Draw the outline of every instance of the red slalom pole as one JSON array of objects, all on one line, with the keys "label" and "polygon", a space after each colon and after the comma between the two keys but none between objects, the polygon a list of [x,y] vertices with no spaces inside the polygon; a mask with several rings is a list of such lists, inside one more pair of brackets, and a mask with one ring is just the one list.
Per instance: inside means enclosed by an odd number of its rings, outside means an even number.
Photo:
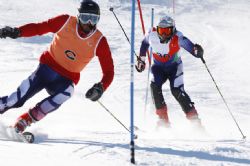
[{"label": "red slalom pole", "polygon": [[[144,20],[143,19],[141,7],[140,0],[137,0],[138,6],[140,17],[141,23],[143,34],[144,35],[145,35],[145,31]],[[150,55],[148,50],[147,53],[149,64],[151,67],[151,60]]]},{"label": "red slalom pole", "polygon": [[138,4],[139,11],[140,15],[141,24],[142,26],[143,34],[145,34],[145,28],[143,19],[141,7],[140,2],[140,0],[137,0]]}]

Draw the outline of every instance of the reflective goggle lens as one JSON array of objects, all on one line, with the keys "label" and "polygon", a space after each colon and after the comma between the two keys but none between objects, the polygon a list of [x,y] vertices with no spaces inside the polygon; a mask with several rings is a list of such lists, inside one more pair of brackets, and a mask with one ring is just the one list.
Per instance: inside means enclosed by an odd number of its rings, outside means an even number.
[{"label": "reflective goggle lens", "polygon": [[161,27],[157,27],[157,31],[159,35],[163,35],[164,33],[168,36],[172,34],[172,29],[174,28],[170,27],[163,28]]},{"label": "reflective goggle lens", "polygon": [[92,25],[96,25],[98,23],[100,16],[95,14],[84,13],[80,13],[78,16],[78,18],[82,24],[86,24],[90,22]]}]

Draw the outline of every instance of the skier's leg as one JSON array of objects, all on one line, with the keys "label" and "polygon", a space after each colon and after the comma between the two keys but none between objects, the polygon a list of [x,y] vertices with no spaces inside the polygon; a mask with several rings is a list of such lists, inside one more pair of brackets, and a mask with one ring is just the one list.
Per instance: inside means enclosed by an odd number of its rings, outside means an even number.
[{"label": "skier's leg", "polygon": [[31,116],[37,121],[41,120],[43,118],[49,113],[54,111],[60,107],[63,103],[69,99],[70,99],[73,94],[74,90],[74,85],[72,81],[64,81],[66,82],[52,84],[54,87],[54,89],[48,88],[47,89],[51,96],[50,96],[39,103],[37,104],[36,109],[32,109],[29,111]]},{"label": "skier's leg", "polygon": [[190,119],[198,119],[198,114],[194,106],[194,104],[191,100],[189,96],[185,91],[184,89],[183,72],[183,67],[181,62],[180,65],[179,63],[176,69],[176,71],[172,76],[171,74],[170,81],[171,90],[172,94],[179,103],[182,108],[182,109],[185,113],[187,118]]},{"label": "skier's leg", "polygon": [[33,120],[29,113],[25,112],[27,113],[25,113],[18,117],[17,121],[16,122],[13,127],[14,127],[15,131],[18,133],[22,133],[25,129],[28,125],[29,126],[34,122],[35,122],[34,118]]},{"label": "skier's leg", "polygon": [[168,124],[169,122],[167,111],[167,106],[164,100],[164,97],[163,96],[161,87],[158,86],[153,82],[152,81],[150,86],[151,88],[151,93],[153,101],[155,105],[156,110],[156,114],[160,117],[158,118],[165,120]]},{"label": "skier's leg", "polygon": [[8,109],[21,107],[26,101],[42,89],[44,88],[44,85],[42,80],[42,76],[44,73],[43,67],[40,64],[39,66],[27,79],[23,80],[21,84],[17,89],[17,90],[10,95],[8,96],[0,97],[0,114],[1,114],[8,110]]},{"label": "skier's leg", "polygon": [[158,114],[159,119],[161,119],[165,121],[167,123],[169,123],[169,120],[167,112],[167,106],[164,99],[162,92],[162,85],[166,80],[167,79],[164,73],[161,69],[160,67],[152,65],[152,72],[154,77],[150,85],[151,89],[151,93],[153,101],[155,105],[156,111],[157,116]]},{"label": "skier's leg", "polygon": [[176,100],[177,100],[182,108],[182,109],[185,113],[188,119],[196,118],[194,117],[197,116],[196,119],[198,116],[197,112],[194,106],[194,104],[191,100],[188,94],[185,92],[183,87],[179,87],[177,88],[171,88],[171,91]]},{"label": "skier's leg", "polygon": [[74,90],[74,86],[72,82],[72,81],[67,80],[65,81],[56,81],[50,84],[51,87],[46,88],[49,92],[51,96],[48,97],[43,100],[34,107],[27,112],[20,116],[14,126],[18,132],[23,132],[27,126],[28,126],[32,123],[39,121],[44,118],[47,114],[54,111],[59,108],[62,104],[72,96]]}]

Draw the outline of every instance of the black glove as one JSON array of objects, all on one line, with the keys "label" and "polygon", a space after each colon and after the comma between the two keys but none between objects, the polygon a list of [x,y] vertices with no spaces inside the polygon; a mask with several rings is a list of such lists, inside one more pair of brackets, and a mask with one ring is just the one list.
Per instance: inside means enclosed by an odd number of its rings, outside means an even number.
[{"label": "black glove", "polygon": [[1,29],[0,30],[0,38],[4,38],[9,37],[13,39],[15,39],[19,37],[20,35],[20,30],[18,28],[14,28],[7,26]]},{"label": "black glove", "polygon": [[141,72],[145,70],[145,68],[146,64],[144,60],[139,56],[138,58],[137,56],[137,65],[136,63],[135,67],[138,72]]},{"label": "black glove", "polygon": [[203,55],[204,51],[202,47],[198,44],[195,44],[193,49],[194,53],[193,55],[198,58],[203,58]]},{"label": "black glove", "polygon": [[97,101],[102,95],[104,91],[104,89],[102,83],[95,83],[93,87],[89,89],[85,95],[85,97],[93,101]]}]

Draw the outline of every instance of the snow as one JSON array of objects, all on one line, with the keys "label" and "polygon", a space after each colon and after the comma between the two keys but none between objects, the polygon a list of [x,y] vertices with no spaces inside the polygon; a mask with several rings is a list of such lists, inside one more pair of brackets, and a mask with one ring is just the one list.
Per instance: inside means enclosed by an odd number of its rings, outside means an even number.
[{"label": "snow", "polygon": [[[151,7],[155,8],[155,24],[161,15],[168,14],[175,17],[177,28],[195,43],[199,43],[204,47],[206,63],[242,132],[247,136],[247,140],[242,140],[242,136],[225,105],[203,63],[183,50],[182,55],[184,66],[185,89],[194,101],[206,132],[198,131],[190,125],[180,107],[170,93],[168,82],[163,87],[164,95],[168,105],[170,118],[172,125],[171,129],[157,128],[156,124],[157,118],[154,113],[154,108],[149,94],[147,110],[144,111],[148,65],[144,73],[135,73],[135,124],[140,130],[135,131],[139,138],[135,140],[136,147],[135,152],[136,165],[143,166],[173,166],[196,165],[222,166],[250,165],[250,143],[248,139],[250,135],[250,101],[250,78],[246,72],[250,71],[248,42],[250,35],[249,27],[250,23],[249,0],[209,0],[205,1],[195,0],[175,1],[175,14],[173,14],[172,1],[163,1],[141,0],[146,29],[150,28]],[[84,98],[85,92],[95,83],[101,80],[101,70],[96,57],[82,73],[80,82],[75,89],[75,95],[58,110],[50,114],[43,120],[31,126],[28,130],[36,134],[36,143],[30,144],[10,141],[5,138],[5,127],[13,124],[18,116],[32,107],[47,95],[44,90],[25,103],[22,108],[13,109],[0,116],[0,157],[1,165],[7,166],[33,164],[37,166],[51,165],[70,165],[74,166],[91,165],[95,166],[99,165],[106,166],[130,165],[130,135],[98,102],[92,102]],[[131,5],[128,0],[97,0],[101,8],[101,19],[98,27],[108,39],[112,52],[115,65],[115,79],[100,101],[128,128],[130,123],[130,47],[113,14],[109,11],[109,7],[115,7],[114,11],[119,19],[129,37],[130,37],[131,15]],[[53,33],[38,37],[0,40],[0,88],[1,96],[7,95],[14,91],[18,85],[36,69],[40,55],[49,46]],[[19,26],[27,23],[44,21],[59,14],[66,13],[73,15],[77,15],[78,0],[45,0],[41,1],[37,0],[0,0],[0,27],[8,26]],[[139,17],[139,13],[137,9],[136,14],[136,37],[135,50],[139,53],[140,42],[143,37]]]}]

